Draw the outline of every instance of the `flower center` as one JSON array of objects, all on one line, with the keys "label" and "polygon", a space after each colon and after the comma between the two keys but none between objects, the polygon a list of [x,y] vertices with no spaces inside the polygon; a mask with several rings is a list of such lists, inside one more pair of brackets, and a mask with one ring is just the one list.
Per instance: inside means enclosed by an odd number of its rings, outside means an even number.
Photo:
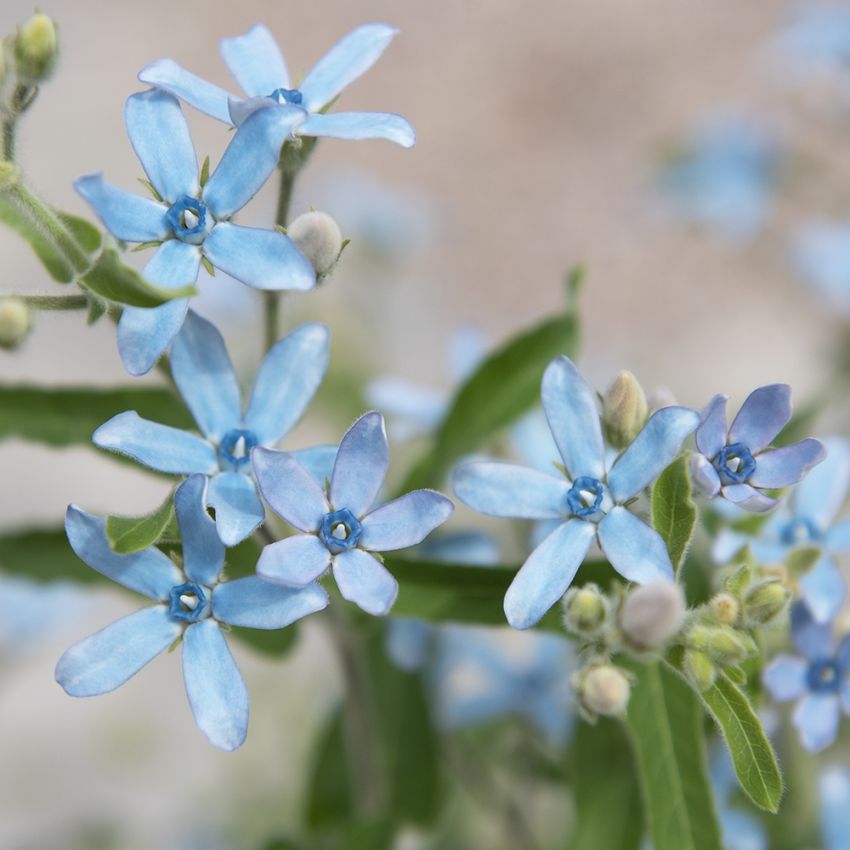
[{"label": "flower center", "polygon": [[251,450],[258,445],[258,440],[253,431],[242,429],[233,429],[224,435],[219,446],[219,461],[223,468],[239,471],[249,463]]},{"label": "flower center", "polygon": [[200,244],[209,232],[208,222],[209,217],[206,205],[203,201],[188,196],[184,196],[171,206],[166,214],[166,218],[175,236],[182,241],[194,244]]},{"label": "flower center", "polygon": [[795,517],[787,522],[782,528],[780,534],[780,538],[783,543],[793,546],[799,545],[814,541],[819,537],[818,531],[808,519],[799,517]]},{"label": "flower center", "polygon": [[325,515],[319,535],[322,541],[331,552],[335,554],[350,550],[356,546],[362,534],[362,527],[360,522],[349,509],[340,509]]},{"label": "flower center", "polygon": [[303,94],[297,89],[278,88],[268,96],[280,104],[287,103],[300,106],[303,102]]},{"label": "flower center", "polygon": [[209,607],[206,593],[200,585],[194,582],[186,582],[171,588],[169,596],[169,614],[173,619],[192,623],[209,616]]},{"label": "flower center", "polygon": [[587,518],[599,513],[605,491],[604,486],[599,480],[588,476],[579,476],[574,482],[567,494],[567,503],[571,512],[578,517]]},{"label": "flower center", "polygon": [[813,661],[808,668],[807,679],[810,691],[815,692],[834,692],[838,690],[841,683],[840,669],[834,660]]},{"label": "flower center", "polygon": [[723,447],[714,460],[713,463],[724,484],[746,482],[756,469],[756,462],[748,447],[741,443],[734,443]]}]

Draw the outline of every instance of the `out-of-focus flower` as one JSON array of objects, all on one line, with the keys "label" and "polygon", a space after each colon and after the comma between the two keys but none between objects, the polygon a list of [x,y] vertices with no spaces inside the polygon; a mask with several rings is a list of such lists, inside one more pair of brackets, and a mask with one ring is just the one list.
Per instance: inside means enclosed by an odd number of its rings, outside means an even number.
[{"label": "out-of-focus flower", "polygon": [[547,367],[542,384],[542,402],[553,437],[564,463],[565,475],[560,477],[517,465],[492,461],[477,461],[461,465],[454,473],[454,490],[459,499],[480,512],[496,516],[537,520],[557,519],[561,522],[531,554],[511,584],[503,604],[509,624],[522,630],[535,624],[564,594],[595,538],[615,569],[626,579],[640,583],[673,579],[673,568],[662,537],[625,505],[647,487],[678,454],[683,440],[698,426],[699,414],[685,407],[668,407],[656,412],[608,472],[606,468],[600,418],[593,393],[569,358],[559,357]]},{"label": "out-of-focus flower", "polygon": [[[241,390],[221,335],[212,324],[191,311],[172,346],[171,363],[173,379],[204,437],[140,418],[134,410],[118,414],[95,431],[93,442],[99,447],[124,454],[155,470],[182,475],[202,473],[211,479],[206,497],[216,513],[216,525],[223,543],[233,546],[246,538],[263,521],[265,513],[254,483],[250,458],[252,447],[274,445],[297,423],[322,380],[327,367],[329,331],[321,324],[305,324],[276,343],[269,351],[258,370],[247,409],[243,415]],[[321,482],[330,471],[335,453],[334,446],[320,446],[294,453],[294,457]]]},{"label": "out-of-focus flower", "polygon": [[792,445],[770,450],[769,445],[791,418],[790,387],[784,383],[759,387],[749,395],[729,428],[726,423],[726,395],[716,395],[702,411],[700,425],[696,432],[696,441],[699,452],[692,457],[692,471],[695,484],[703,495],[711,499],[719,495],[747,511],[766,512],[777,506],[780,502],[763,491],[787,487],[800,481],[809,469],[822,461],[826,450],[818,440],[808,438]]},{"label": "out-of-focus flower", "polygon": [[824,850],[847,850],[850,845],[850,770],[842,765],[833,764],[826,767],[821,773],[818,780],[818,788],[820,792],[820,823]]},{"label": "out-of-focus flower", "polygon": [[794,73],[804,78],[823,73],[845,78],[850,68],[850,7],[844,2],[797,2],[791,6],[788,22],[774,40],[774,48],[780,56],[783,74]]},{"label": "out-of-focus flower", "polygon": [[69,695],[82,697],[103,694],[120,686],[160,653],[182,640],[183,669],[186,691],[196,723],[213,745],[225,750],[237,749],[246,738],[248,722],[248,697],[246,687],[225,640],[220,624],[263,629],[280,629],[327,606],[328,596],[315,582],[301,588],[282,587],[253,576],[227,581],[222,579],[226,551],[206,510],[204,492],[206,481],[203,475],[192,475],[176,490],[175,507],[183,545],[182,568],[154,546],[130,555],[118,555],[111,550],[105,533],[104,520],[71,506],[66,517],[66,532],[74,552],[89,566],[118,583],[153,600],[155,604],[119,620],[71,647],[58,661],[55,678]]},{"label": "out-of-focus flower", "polygon": [[850,714],[850,636],[846,636],[837,644],[830,624],[818,623],[812,617],[806,604],[799,600],[791,608],[791,629],[794,642],[802,657],[781,654],[765,668],[763,675],[764,684],[777,701],[799,700],[793,714],[793,721],[798,730],[802,745],[809,751],[819,751],[831,745],[836,738],[841,711]]},{"label": "out-of-focus flower", "polygon": [[258,574],[268,579],[293,586],[305,586],[331,568],[341,595],[376,617],[388,613],[398,593],[397,581],[372,553],[402,549],[416,545],[451,515],[454,506],[448,498],[432,490],[415,490],[370,512],[386,475],[390,454],[382,415],[373,411],[359,418],[344,435],[338,449],[327,493],[292,454],[259,448],[252,453],[254,471],[261,493],[273,511],[303,533],[266,545],[258,561]]},{"label": "out-of-focus flower", "polygon": [[757,816],[743,809],[730,804],[730,800],[737,786],[737,782],[731,760],[725,747],[718,747],[711,758],[710,765],[710,772],[718,808],[718,815],[722,831],[724,850],[769,850],[767,831],[764,825]]},{"label": "out-of-focus flower", "polygon": [[850,314],[850,221],[819,221],[808,224],[796,234],[792,247],[793,264],[799,276],[819,294],[830,308],[837,310],[846,316]]},{"label": "out-of-focus flower", "polygon": [[365,139],[384,138],[406,147],[414,145],[415,133],[407,120],[396,114],[363,112],[329,113],[325,111],[345,88],[374,64],[398,32],[394,27],[377,23],[360,26],[343,38],[318,62],[297,87],[293,87],[283,56],[271,33],[265,26],[258,24],[241,36],[221,40],[221,50],[225,63],[247,96],[243,99],[195,76],[170,59],[158,60],[140,71],[139,80],[169,92],[210,116],[226,123],[239,126],[256,111],[271,107],[294,105],[307,112],[304,122],[294,129],[297,135],[346,139]]},{"label": "out-of-focus flower", "polygon": [[[111,234],[123,241],[159,245],[144,269],[145,278],[165,288],[180,288],[196,281],[202,260],[254,288],[266,290],[306,290],[315,286],[315,271],[289,238],[279,231],[240,226],[229,220],[256,194],[277,167],[281,145],[305,115],[297,106],[259,112],[237,130],[216,169],[201,186],[197,160],[187,125],[177,100],[165,92],[153,90],[132,95],[125,106],[125,122],[130,140],[147,176],[155,197],[145,198],[110,185],[99,173],[79,177],[74,187],[88,201]],[[123,311],[118,330],[118,347],[126,369],[135,376],[150,370],[183,325],[189,299],[180,298],[151,309],[128,307]]]}]

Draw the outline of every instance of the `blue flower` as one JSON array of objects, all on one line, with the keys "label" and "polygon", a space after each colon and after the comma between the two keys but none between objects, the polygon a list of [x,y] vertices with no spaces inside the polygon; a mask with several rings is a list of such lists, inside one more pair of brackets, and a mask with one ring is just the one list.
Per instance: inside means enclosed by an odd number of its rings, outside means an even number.
[{"label": "blue flower", "polygon": [[558,519],[562,521],[531,554],[509,587],[503,604],[507,620],[515,629],[531,628],[564,594],[595,538],[611,563],[626,580],[642,583],[673,578],[673,569],[662,537],[625,506],[647,487],[678,454],[682,441],[698,426],[698,413],[683,407],[667,407],[653,414],[637,437],[607,472],[600,419],[593,393],[568,357],[559,357],[547,367],[542,384],[542,401],[549,426],[565,466],[566,478],[503,462],[479,461],[461,465],[454,474],[454,490],[459,499],[482,513],[503,517],[539,520]]},{"label": "blue flower", "polygon": [[824,850],[847,850],[850,845],[850,771],[843,765],[834,764],[826,767],[822,772],[818,781],[820,796],[820,823]]},{"label": "blue flower", "polygon": [[[108,230],[119,240],[142,243],[162,242],[143,270],[146,278],[165,288],[177,288],[196,282],[202,260],[257,289],[310,289],[316,284],[313,268],[284,233],[242,226],[229,221],[265,183],[278,164],[280,146],[305,115],[302,109],[263,110],[244,123],[232,138],[217,168],[201,187],[198,164],[187,125],[177,100],[165,92],[151,90],[128,97],[124,115],[129,139],[159,200],[138,196],[108,184],[100,173],[83,176],[74,183],[77,190],[92,206]],[[189,300],[175,299],[153,309],[125,308],[118,327],[118,348],[127,370],[134,375],[145,374],[156,363],[182,325]]]},{"label": "blue flower", "polygon": [[226,91],[191,74],[169,59],[159,60],[141,70],[139,79],[173,94],[203,112],[223,122],[239,126],[254,112],[270,106],[294,105],[306,111],[306,119],[294,130],[297,135],[346,139],[384,138],[408,148],[416,142],[413,128],[402,116],[387,113],[353,112],[326,114],[325,110],[345,88],[374,64],[397,33],[396,28],[383,24],[363,25],[349,33],[320,60],[297,87],[293,87],[284,59],[272,35],[265,26],[257,24],[242,36],[221,40],[221,52],[225,62],[248,98],[235,97]]},{"label": "blue flower", "polygon": [[753,813],[729,804],[737,786],[737,782],[731,758],[726,747],[718,747],[711,759],[710,766],[711,777],[714,788],[725,850],[768,850],[768,837],[764,824]]},{"label": "blue flower", "polygon": [[765,668],[763,675],[764,684],[777,701],[798,700],[793,716],[793,721],[798,730],[803,748],[813,752],[821,750],[833,743],[837,734],[841,708],[850,715],[850,634],[836,646],[831,625],[816,622],[803,601],[794,602],[791,611],[791,627],[793,640],[802,657],[781,654]]},{"label": "blue flower", "polygon": [[850,315],[850,221],[821,221],[810,223],[796,234],[792,247],[794,265],[799,276],[815,290],[829,307],[839,311],[846,316]]},{"label": "blue flower", "polygon": [[265,546],[257,566],[259,576],[293,586],[302,586],[317,579],[331,566],[340,593],[368,613],[379,616],[389,612],[399,589],[396,581],[372,552],[398,550],[416,545],[450,516],[454,508],[449,498],[430,490],[415,490],[374,510],[369,510],[383,483],[389,463],[389,451],[383,418],[378,412],[369,412],[356,421],[342,438],[335,460],[327,494],[292,454],[259,448],[253,452],[254,471],[261,493],[273,511],[303,533]]},{"label": "blue flower", "polygon": [[182,568],[154,546],[130,555],[117,555],[111,550],[104,529],[104,520],[71,506],[66,515],[66,534],[75,553],[89,566],[114,581],[153,600],[155,604],[119,620],[69,648],[56,666],[56,679],[69,695],[82,697],[102,694],[118,688],[152,659],[182,638],[184,684],[196,724],[214,745],[225,750],[237,749],[246,737],[248,721],[247,690],[222,633],[220,624],[261,629],[279,629],[326,607],[329,597],[316,583],[298,589],[282,587],[252,576],[225,582],[221,576],[226,552],[204,507],[205,478],[194,474],[176,490],[175,507],[183,545]]},{"label": "blue flower", "polygon": [[813,469],[793,492],[787,503],[775,512],[756,535],[747,535],[733,529],[725,529],[717,536],[712,552],[718,563],[726,563],[743,547],[749,545],[758,561],[763,564],[783,563],[794,548],[801,547],[816,547],[823,553],[814,566],[800,581],[801,594],[818,622],[828,622],[836,615],[846,596],[846,586],[835,561],[835,556],[850,552],[850,517],[836,522],[836,516],[850,493],[850,442],[839,437],[823,440],[827,452],[825,460]]},{"label": "blue flower", "polygon": [[821,462],[825,456],[825,449],[818,440],[808,438],[792,445],[772,450],[767,447],[791,419],[790,387],[784,383],[759,387],[748,396],[728,430],[726,416],[727,395],[715,395],[702,412],[700,424],[696,432],[696,441],[699,452],[692,457],[692,471],[695,483],[704,496],[712,499],[719,494],[749,512],[766,512],[776,507],[780,501],[766,494],[765,490],[783,488],[799,482],[810,468]]},{"label": "blue flower", "polygon": [[[170,474],[188,475],[201,472],[211,478],[207,498],[216,513],[216,526],[223,543],[232,546],[245,539],[263,520],[265,513],[253,480],[249,453],[256,446],[274,446],[301,417],[324,376],[328,361],[328,329],[319,324],[305,324],[282,339],[269,350],[257,373],[251,396],[244,416],[240,388],[221,335],[212,324],[191,311],[172,346],[171,363],[173,379],[204,437],[146,420],[133,411],[122,412],[97,429],[92,440],[97,446],[124,454],[153,469]],[[336,453],[333,446],[322,446],[298,452],[293,455],[322,481]]]},{"label": "blue flower", "polygon": [[791,67],[804,77],[823,71],[846,77],[850,55],[850,9],[844,4],[836,2],[795,3],[791,11],[790,20],[776,39],[776,46],[781,53],[782,69],[787,72]]}]

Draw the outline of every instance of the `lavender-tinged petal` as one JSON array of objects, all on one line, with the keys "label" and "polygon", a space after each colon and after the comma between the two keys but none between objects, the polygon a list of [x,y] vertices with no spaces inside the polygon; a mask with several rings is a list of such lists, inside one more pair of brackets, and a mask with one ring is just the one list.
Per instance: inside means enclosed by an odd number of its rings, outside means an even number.
[{"label": "lavender-tinged petal", "polygon": [[793,501],[796,513],[813,524],[816,529],[825,530],[834,520],[850,492],[850,444],[846,439],[832,437],[822,441],[826,449],[826,458],[809,472],[794,492]]},{"label": "lavender-tinged petal", "polygon": [[336,583],[343,598],[354,603],[367,613],[377,616],[382,616],[388,613],[396,598],[398,591],[398,583],[382,564],[371,555],[361,549],[352,549],[335,556],[333,560],[333,572]]},{"label": "lavender-tinged petal", "polygon": [[324,488],[326,481],[330,481],[337,452],[337,445],[327,444],[294,451],[289,454],[307,471],[320,487]]},{"label": "lavender-tinged petal", "polygon": [[118,554],[112,551],[106,536],[104,518],[89,514],[72,505],[67,510],[65,521],[65,531],[72,549],[79,558],[90,567],[118,584],[152,599],[164,601],[168,596],[170,589],[182,581],[181,573],[170,559],[156,548],[150,547],[131,554]]},{"label": "lavender-tinged petal", "polygon": [[310,114],[296,130],[297,135],[353,140],[385,139],[406,148],[412,147],[416,140],[415,132],[411,124],[400,115],[389,113],[353,112],[349,113]]},{"label": "lavender-tinged petal", "polygon": [[222,56],[230,71],[243,90],[250,96],[270,96],[277,88],[290,88],[289,77],[283,56],[270,31],[263,24],[257,24],[241,36],[221,39],[220,48]]},{"label": "lavender-tinged petal", "polygon": [[308,586],[322,575],[330,565],[330,553],[326,546],[315,535],[301,534],[279,540],[264,547],[257,564],[257,575],[270,581],[297,588]]},{"label": "lavender-tinged petal", "polygon": [[329,331],[325,325],[312,323],[301,326],[276,343],[266,355],[257,374],[245,419],[245,427],[255,433],[260,444],[270,446],[291,430],[301,417],[312,399],[326,372],[329,358]]},{"label": "lavender-tinged petal", "polygon": [[185,431],[143,419],[134,411],[129,411],[117,415],[98,428],[92,438],[93,443],[99,447],[126,455],[146,466],[161,472],[174,474],[211,473],[217,468],[217,459],[215,451],[210,443],[195,435]]},{"label": "lavender-tinged petal", "polygon": [[103,224],[116,238],[131,242],[163,241],[169,234],[169,227],[165,217],[166,207],[154,200],[117,188],[104,180],[102,173],[83,175],[74,182],[75,189],[92,207]]},{"label": "lavender-tinged petal", "polygon": [[690,465],[691,476],[694,485],[700,494],[706,498],[713,498],[719,493],[721,486],[720,478],[716,470],[709,460],[703,454],[695,454],[691,456]]},{"label": "lavender-tinged petal", "polygon": [[265,510],[257,492],[257,488],[250,476],[237,472],[223,472],[211,478],[207,495],[207,502],[215,511],[215,524],[219,538],[227,546],[234,546],[246,539],[265,520]]},{"label": "lavender-tinged petal", "polygon": [[847,678],[848,683],[850,683],[850,656],[850,634],[845,634],[839,643],[835,653],[835,660],[840,672],[840,675]]},{"label": "lavender-tinged petal", "polygon": [[800,579],[801,594],[807,605],[813,617],[818,623],[827,624],[831,622],[842,606],[846,595],[846,586],[843,578],[834,562],[828,556],[823,556],[813,568]]},{"label": "lavender-tinged petal", "polygon": [[817,440],[809,438],[795,444],[763,452],[757,456],[755,470],[748,480],[753,486],[767,488],[782,488],[799,482],[809,469],[821,462],[825,456],[824,446]]},{"label": "lavender-tinged petal", "polygon": [[802,655],[811,660],[824,660],[832,657],[835,649],[835,644],[831,625],[816,621],[805,602],[797,601],[791,606],[791,634],[794,644]]},{"label": "lavender-tinged petal", "polygon": [[136,612],[118,620],[68,649],[58,661],[55,672],[55,679],[69,695],[78,697],[93,696],[109,692],[123,684],[155,657],[170,646],[180,634],[181,626],[170,620],[165,606],[157,605]]},{"label": "lavender-tinged petal", "polygon": [[323,518],[331,509],[321,487],[291,454],[259,448],[252,451],[252,461],[255,477],[262,495],[273,511],[299,530],[307,532],[316,532],[321,525]]},{"label": "lavender-tinged petal", "polygon": [[138,76],[139,80],[163,90],[182,100],[202,112],[224,123],[230,123],[228,107],[229,93],[218,87],[187,71],[171,59],[159,59],[142,69]]},{"label": "lavender-tinged petal", "polygon": [[830,746],[834,741],[837,735],[840,716],[840,707],[839,698],[833,694],[820,694],[810,693],[803,697],[794,710],[792,718],[794,724],[798,730],[802,746],[810,752],[818,752]]},{"label": "lavender-tinged petal", "polygon": [[762,675],[763,683],[775,701],[782,702],[799,699],[807,690],[807,680],[808,662],[801,658],[785,654],[781,654],[768,664],[765,668]]},{"label": "lavender-tinged petal", "polygon": [[214,746],[226,751],[236,750],[243,743],[247,734],[249,710],[247,688],[218,625],[213,619],[207,619],[193,624],[184,632],[182,656],[184,683],[187,695],[196,724]]},{"label": "lavender-tinged petal", "polygon": [[571,484],[562,478],[529,468],[503,462],[475,461],[457,467],[453,476],[453,487],[455,495],[463,502],[481,513],[502,517],[541,520],[546,519],[563,519],[568,511],[566,499]]},{"label": "lavender-tinged petal", "polygon": [[726,419],[726,405],[729,397],[725,395],[719,394],[714,396],[701,412],[701,422],[695,433],[695,438],[698,449],[708,460],[713,459],[726,443],[727,430]]},{"label": "lavender-tinged petal", "polygon": [[743,443],[754,455],[768,446],[790,420],[792,414],[790,397],[791,391],[787,384],[774,384],[761,387],[755,390],[748,396],[734,420],[729,431],[729,443]]},{"label": "lavender-tinged petal", "polygon": [[628,580],[643,584],[655,581],[673,581],[674,573],[667,549],[661,536],[647,524],[623,507],[617,506],[610,511],[599,524],[599,543],[606,556],[616,571]]},{"label": "lavender-tinged petal", "polygon": [[190,579],[203,585],[211,585],[216,582],[224,565],[225,551],[216,528],[216,524],[207,512],[205,499],[207,483],[206,477],[202,475],[192,475],[179,486],[174,497],[174,506],[183,547],[183,565],[186,576]]},{"label": "lavender-tinged petal", "polygon": [[513,579],[504,599],[504,610],[509,624],[516,629],[526,629],[536,624],[553,605],[564,595],[583,560],[595,535],[595,525],[579,519],[572,519],[559,526],[534,550]]},{"label": "lavender-tinged petal", "polygon": [[436,528],[447,520],[454,510],[452,502],[441,494],[432,490],[418,490],[406,494],[368,514],[362,521],[362,535],[358,544],[365,549],[375,551],[391,551],[406,548],[418,544]]},{"label": "lavender-tinged petal", "polygon": [[348,430],[341,440],[337,454],[330,486],[330,500],[336,510],[346,508],[358,517],[362,517],[374,501],[384,481],[389,463],[389,450],[383,417],[375,410],[360,417]]},{"label": "lavender-tinged petal", "polygon": [[310,584],[302,588],[292,588],[266,581],[256,575],[221,583],[213,590],[212,603],[213,616],[218,620],[235,626],[269,630],[283,628],[302,618],[325,608],[330,600],[327,594],[318,584]]},{"label": "lavender-tinged petal", "polygon": [[844,553],[850,551],[850,517],[837,523],[830,528],[825,535],[824,542],[825,547],[830,551],[838,553]]},{"label": "lavender-tinged petal", "polygon": [[779,505],[779,501],[765,494],[748,484],[734,484],[721,487],[721,494],[730,502],[747,511],[757,513],[764,513],[772,510]]}]

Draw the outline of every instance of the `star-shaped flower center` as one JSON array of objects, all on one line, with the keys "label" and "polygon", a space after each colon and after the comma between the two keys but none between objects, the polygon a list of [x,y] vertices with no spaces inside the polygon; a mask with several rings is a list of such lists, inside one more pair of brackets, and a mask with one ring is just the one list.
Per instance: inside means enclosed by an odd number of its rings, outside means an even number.
[{"label": "star-shaped flower center", "polygon": [[176,239],[193,244],[200,244],[208,234],[212,222],[206,204],[201,200],[187,196],[183,196],[170,207],[166,214],[166,218]]},{"label": "star-shaped flower center", "polygon": [[748,447],[742,443],[733,443],[723,447],[715,458],[713,463],[724,484],[739,483],[747,481],[756,468],[756,462]]},{"label": "star-shaped flower center", "polygon": [[335,554],[350,550],[356,546],[362,534],[362,527],[360,522],[349,509],[339,509],[325,515],[319,534],[320,539],[331,552]]},{"label": "star-shaped flower center", "polygon": [[169,613],[172,618],[180,621],[192,623],[209,616],[208,598],[204,588],[195,582],[188,581],[171,588],[169,595]]},{"label": "star-shaped flower center", "polygon": [[219,462],[223,468],[238,471],[242,470],[249,463],[251,450],[258,445],[258,439],[253,431],[245,429],[233,429],[225,434],[219,445]]},{"label": "star-shaped flower center", "polygon": [[838,691],[841,681],[840,669],[834,659],[811,661],[807,674],[807,678],[809,689],[813,692],[825,693]]},{"label": "star-shaped flower center", "polygon": [[780,532],[780,538],[783,543],[793,546],[801,545],[806,543],[813,542],[818,539],[820,535],[815,527],[808,519],[801,517],[796,517],[789,520],[782,528]]},{"label": "star-shaped flower center", "polygon": [[567,494],[567,504],[570,510],[574,515],[585,519],[595,517],[601,513],[601,507],[605,492],[605,487],[598,479],[588,476],[581,476],[576,478]]},{"label": "star-shaped flower center", "polygon": [[287,103],[300,106],[303,102],[303,96],[300,90],[296,89],[278,88],[268,96],[280,104]]}]

